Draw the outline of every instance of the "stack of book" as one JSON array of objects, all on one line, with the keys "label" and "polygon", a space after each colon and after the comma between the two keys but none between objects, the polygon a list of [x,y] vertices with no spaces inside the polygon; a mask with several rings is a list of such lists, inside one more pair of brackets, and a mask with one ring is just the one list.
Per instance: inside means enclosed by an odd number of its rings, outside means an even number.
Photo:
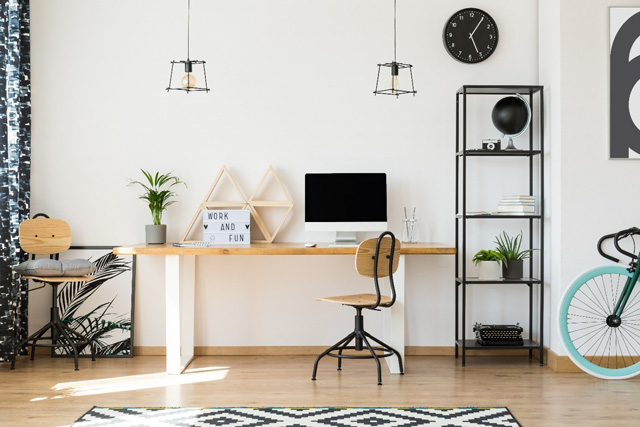
[{"label": "stack of book", "polygon": [[503,196],[499,204],[498,205],[497,214],[510,215],[531,215],[535,214],[535,196],[521,195],[515,195],[511,196]]}]

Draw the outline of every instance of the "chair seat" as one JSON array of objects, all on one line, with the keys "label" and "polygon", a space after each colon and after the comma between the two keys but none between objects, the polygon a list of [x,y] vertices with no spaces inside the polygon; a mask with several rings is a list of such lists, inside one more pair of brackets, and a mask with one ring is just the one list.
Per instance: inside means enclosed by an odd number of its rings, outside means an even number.
[{"label": "chair seat", "polygon": [[37,282],[60,283],[69,282],[84,282],[92,280],[96,277],[94,276],[54,276],[50,277],[42,276],[22,276],[23,279],[29,279],[33,280]]},{"label": "chair seat", "polygon": [[[358,307],[363,307],[370,306],[375,304],[377,299],[377,294],[356,294],[354,295],[334,296],[332,297],[316,298],[317,301],[322,301]],[[385,296],[381,296],[380,304],[385,304],[390,302],[392,298]]]}]

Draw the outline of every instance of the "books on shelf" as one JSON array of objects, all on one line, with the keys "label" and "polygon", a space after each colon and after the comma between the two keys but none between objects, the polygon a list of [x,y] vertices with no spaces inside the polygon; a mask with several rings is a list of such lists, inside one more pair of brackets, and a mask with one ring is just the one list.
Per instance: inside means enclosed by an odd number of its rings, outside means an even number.
[{"label": "books on shelf", "polygon": [[512,196],[504,196],[499,203],[496,211],[467,211],[464,215],[470,216],[515,215],[520,215],[524,216],[531,215],[535,215],[536,211],[536,196],[520,195],[514,195]]},{"label": "books on shelf", "polygon": [[510,196],[503,196],[498,206],[497,213],[500,214],[507,214],[530,215],[535,213],[535,207],[536,201],[535,196],[519,195],[514,195]]}]

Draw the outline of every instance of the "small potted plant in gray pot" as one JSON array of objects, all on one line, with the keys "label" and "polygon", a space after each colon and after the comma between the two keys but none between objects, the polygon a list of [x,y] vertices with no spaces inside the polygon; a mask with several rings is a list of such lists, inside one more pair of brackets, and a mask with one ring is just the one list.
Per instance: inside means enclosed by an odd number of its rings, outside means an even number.
[{"label": "small potted plant in gray pot", "polygon": [[484,250],[484,249],[477,252],[474,256],[472,260],[477,267],[478,265],[478,278],[482,280],[489,279],[495,279],[500,277],[500,267],[501,255],[495,250]]},{"label": "small potted plant in gray pot", "polygon": [[182,182],[178,177],[174,176],[171,172],[162,174],[158,172],[152,174],[142,168],[141,170],[146,179],[146,182],[130,180],[129,185],[140,185],[145,191],[138,197],[147,202],[151,212],[153,224],[145,225],[146,239],[146,243],[153,244],[160,244],[166,242],[166,225],[162,223],[162,213],[172,204],[176,201],[170,199],[177,195],[172,189],[175,185],[182,184],[186,187],[186,183]]},{"label": "small potted plant in gray pot", "polygon": [[520,250],[522,239],[522,232],[513,238],[503,231],[502,235],[496,236],[495,244],[497,245],[496,250],[500,256],[500,260],[502,263],[502,276],[506,279],[519,279],[523,277],[523,260],[531,257],[531,252],[537,249],[532,249]]}]

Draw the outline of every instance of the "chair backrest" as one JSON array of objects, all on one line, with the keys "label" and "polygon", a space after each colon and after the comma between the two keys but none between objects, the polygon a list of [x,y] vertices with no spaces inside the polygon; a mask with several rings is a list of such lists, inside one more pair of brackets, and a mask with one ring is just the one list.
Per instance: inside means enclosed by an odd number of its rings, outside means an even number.
[{"label": "chair backrest", "polygon": [[68,250],[71,245],[71,231],[69,226],[64,220],[49,218],[34,218],[22,222],[19,227],[19,239],[22,250],[30,254],[39,255],[48,254],[57,254]]},{"label": "chair backrest", "polygon": [[[376,304],[370,308],[375,308],[380,305],[386,307],[390,307],[395,302],[396,296],[393,275],[398,268],[401,244],[390,231],[385,231],[377,238],[368,239],[362,242],[357,249],[355,262],[357,271],[360,275],[373,278],[378,299]],[[386,304],[380,304],[380,298],[381,296],[378,278],[389,277],[390,287],[392,293],[390,302]]]}]

